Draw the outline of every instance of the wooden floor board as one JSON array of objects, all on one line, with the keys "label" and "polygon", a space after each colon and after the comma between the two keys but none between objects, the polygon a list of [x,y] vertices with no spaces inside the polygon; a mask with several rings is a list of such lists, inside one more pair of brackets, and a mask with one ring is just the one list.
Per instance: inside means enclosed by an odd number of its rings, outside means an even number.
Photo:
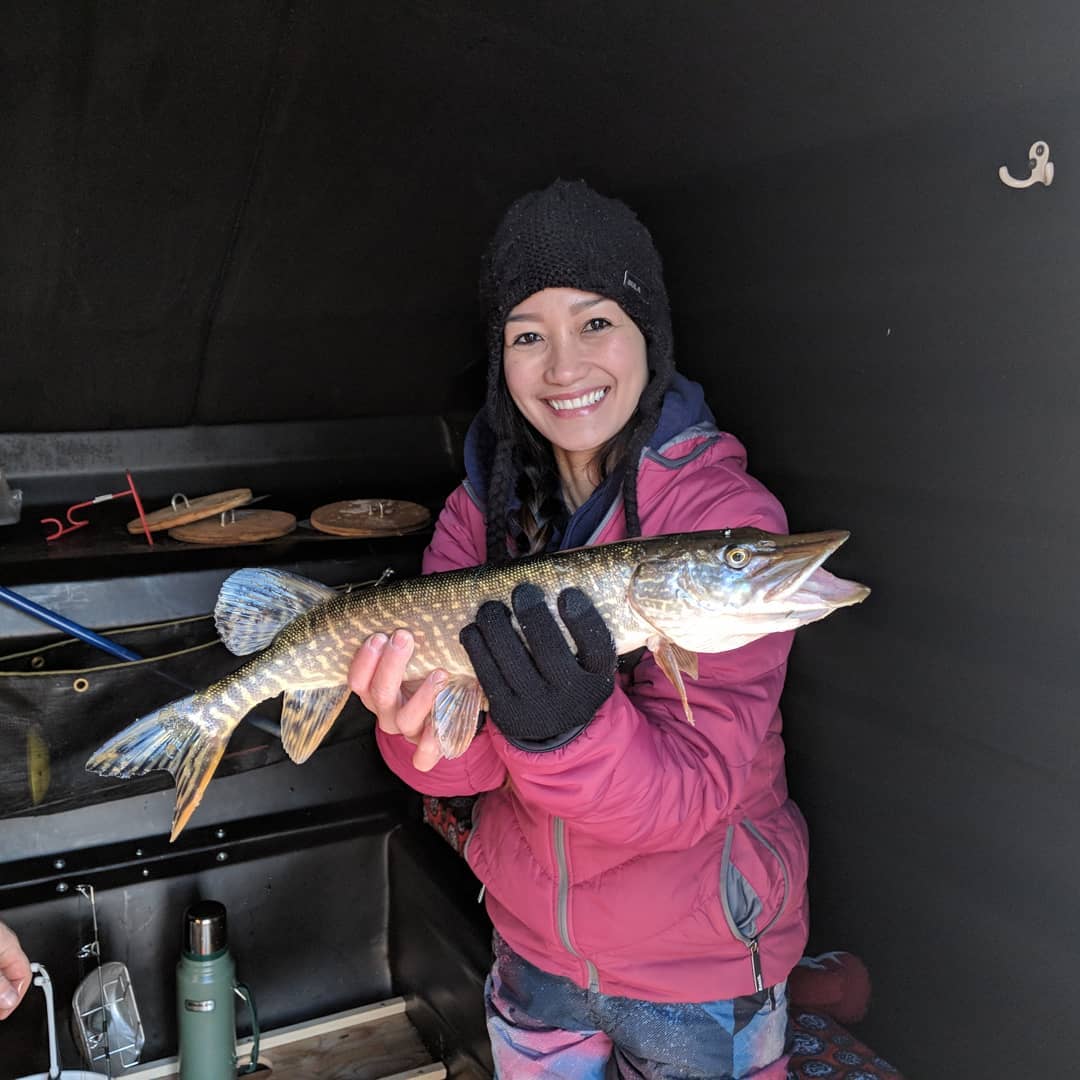
[{"label": "wooden floor board", "polygon": [[402,1074],[417,1075],[416,1070],[431,1063],[431,1058],[412,1025],[404,1014],[396,1014],[372,1023],[325,1033],[272,1048],[260,1054],[260,1059],[271,1066],[270,1071],[254,1075],[276,1080],[381,1080]]}]

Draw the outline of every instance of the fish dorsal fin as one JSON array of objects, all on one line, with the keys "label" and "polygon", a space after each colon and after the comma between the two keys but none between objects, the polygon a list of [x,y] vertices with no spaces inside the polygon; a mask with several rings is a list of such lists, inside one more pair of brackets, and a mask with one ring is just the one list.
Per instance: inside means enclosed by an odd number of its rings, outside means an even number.
[{"label": "fish dorsal fin", "polygon": [[336,595],[335,589],[303,577],[279,570],[250,568],[237,571],[228,577],[221,587],[214,611],[215,626],[222,640],[234,655],[248,655],[267,647],[282,628],[299,616]]},{"label": "fish dorsal fin", "polygon": [[486,698],[478,681],[470,677],[454,677],[436,697],[433,710],[434,728],[441,750],[446,758],[458,757],[467,749],[476,733],[480,712],[488,707]]},{"label": "fish dorsal fin", "polygon": [[693,713],[688,701],[682,673],[684,672],[694,679],[698,678],[698,654],[689,651],[669,640],[659,637],[649,639],[648,645],[662,671],[677,690],[688,722],[694,724]]},{"label": "fish dorsal fin", "polygon": [[281,717],[281,734],[282,744],[290,759],[297,764],[303,764],[321,743],[349,698],[351,691],[347,685],[289,691],[284,694]]}]

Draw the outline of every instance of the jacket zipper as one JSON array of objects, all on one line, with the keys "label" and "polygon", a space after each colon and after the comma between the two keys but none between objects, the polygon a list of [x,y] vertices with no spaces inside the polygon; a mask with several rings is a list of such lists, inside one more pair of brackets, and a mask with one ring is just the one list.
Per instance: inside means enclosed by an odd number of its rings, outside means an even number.
[{"label": "jacket zipper", "polygon": [[[467,863],[469,849],[477,831],[478,821],[478,812],[481,799],[479,797],[472,806],[470,831],[461,852],[462,857]],[[477,897],[477,904],[482,903],[486,890],[486,883],[481,883],[481,887]]]},{"label": "jacket zipper", "polygon": [[[741,823],[747,830],[777,861],[781,869],[784,881],[784,890],[783,899],[773,918],[752,937],[747,937],[737,927],[731,911],[723,881],[721,883],[721,901],[729,927],[734,936],[744,944],[748,950],[756,993],[765,989],[759,952],[759,943],[761,938],[780,918],[785,911],[790,894],[790,878],[787,866],[779,852],[760,832],[751,822],[745,820]],[[730,849],[735,826],[729,826],[726,834],[722,863],[725,873],[730,864]]]},{"label": "jacket zipper", "polygon": [[568,923],[569,881],[566,850],[565,820],[556,816],[553,820],[553,837],[556,868],[557,894],[557,921],[560,938],[566,950],[586,965],[589,991],[600,992],[598,972],[594,964],[580,953],[571,942]]},{"label": "jacket zipper", "polygon": [[759,952],[759,940],[760,934],[750,940],[747,946],[750,954],[754,979],[755,992],[761,992],[764,988],[764,984]]}]

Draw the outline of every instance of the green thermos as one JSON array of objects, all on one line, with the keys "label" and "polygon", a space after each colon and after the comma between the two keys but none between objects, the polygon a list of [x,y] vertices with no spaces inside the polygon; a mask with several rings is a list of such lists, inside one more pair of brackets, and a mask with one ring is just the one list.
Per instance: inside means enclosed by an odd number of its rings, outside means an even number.
[{"label": "green thermos", "polygon": [[228,949],[225,907],[216,901],[201,901],[189,907],[185,915],[183,949],[176,971],[176,984],[179,1034],[179,1080],[234,1080],[238,1073],[237,1064],[235,1018],[235,997],[239,996],[248,1002],[252,1012],[254,1037],[250,1064],[239,1070],[244,1073],[253,1072],[257,1063],[259,1035],[254,1003],[246,986],[237,982],[234,961]]}]

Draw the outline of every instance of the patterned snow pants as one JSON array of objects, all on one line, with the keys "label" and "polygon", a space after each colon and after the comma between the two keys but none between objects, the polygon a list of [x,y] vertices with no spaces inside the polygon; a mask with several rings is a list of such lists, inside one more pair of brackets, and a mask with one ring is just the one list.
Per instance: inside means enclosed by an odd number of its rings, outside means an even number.
[{"label": "patterned snow pants", "polygon": [[788,1013],[785,982],[754,995],[705,1003],[655,1003],[583,990],[568,979],[547,974],[517,955],[495,934],[495,960],[485,986],[487,1021],[498,1080],[614,1080],[783,1080],[787,1075]]}]

